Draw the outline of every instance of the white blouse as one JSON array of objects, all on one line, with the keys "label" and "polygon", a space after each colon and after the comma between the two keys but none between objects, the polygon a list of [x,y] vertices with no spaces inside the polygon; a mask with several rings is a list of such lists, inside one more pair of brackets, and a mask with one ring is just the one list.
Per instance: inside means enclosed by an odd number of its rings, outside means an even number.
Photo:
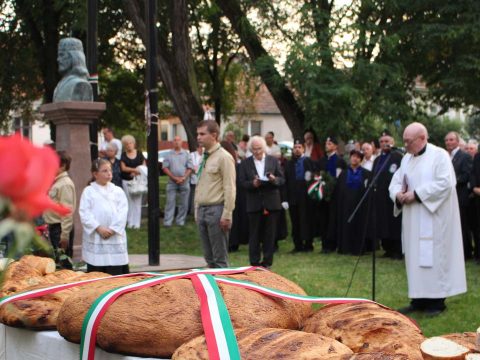
[{"label": "white blouse", "polygon": [[[80,202],[79,213],[83,228],[82,241],[82,258],[87,263],[96,266],[114,266],[125,265],[129,262],[128,257],[127,240],[125,228],[127,220],[128,204],[125,194],[121,188],[110,183],[104,186],[93,182],[85,188],[81,196]],[[103,239],[95,230],[98,226],[103,226],[107,227],[116,233],[107,239]]]}]

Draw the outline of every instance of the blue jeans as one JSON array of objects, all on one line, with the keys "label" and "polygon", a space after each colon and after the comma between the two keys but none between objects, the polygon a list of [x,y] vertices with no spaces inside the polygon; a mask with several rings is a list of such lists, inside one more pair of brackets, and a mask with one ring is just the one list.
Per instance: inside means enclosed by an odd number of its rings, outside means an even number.
[{"label": "blue jeans", "polygon": [[176,197],[178,193],[178,212],[176,218],[176,225],[184,225],[187,214],[190,188],[190,185],[188,181],[186,181],[182,184],[178,184],[168,181],[166,188],[166,200],[164,220],[164,226],[171,226],[174,218],[176,203]]}]

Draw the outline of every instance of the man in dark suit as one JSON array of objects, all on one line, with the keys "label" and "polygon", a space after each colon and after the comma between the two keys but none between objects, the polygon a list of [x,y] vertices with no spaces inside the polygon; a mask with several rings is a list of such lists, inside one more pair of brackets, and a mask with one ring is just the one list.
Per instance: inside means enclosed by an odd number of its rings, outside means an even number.
[{"label": "man in dark suit", "polygon": [[[253,266],[263,266],[268,268],[272,265],[275,245],[275,237],[279,213],[282,208],[281,201],[280,187],[284,184],[285,180],[278,161],[275,157],[266,155],[267,146],[265,140],[261,137],[257,136],[253,136],[250,141],[248,146],[253,155],[242,162],[240,167],[239,182],[246,190],[246,206],[249,222],[249,252],[250,264]],[[263,259],[261,259],[261,242],[263,242]]]},{"label": "man in dark suit", "polygon": [[308,186],[311,180],[314,180],[314,175],[317,170],[317,166],[311,158],[304,155],[304,144],[302,140],[296,140],[293,149],[292,158],[287,161],[285,171],[286,189],[292,228],[292,235],[294,246],[292,253],[313,251],[314,225],[317,220],[315,216],[316,210],[317,200],[312,199],[308,194]]},{"label": "man in dark suit", "polygon": [[449,132],[445,137],[445,146],[450,155],[455,172],[457,181],[456,188],[458,199],[460,214],[465,259],[471,259],[473,256],[473,250],[471,238],[469,234],[468,219],[468,202],[470,191],[468,184],[470,178],[472,166],[472,160],[471,156],[459,148],[460,138],[458,132]]},{"label": "man in dark suit", "polygon": [[393,204],[389,194],[389,185],[394,174],[399,167],[403,157],[401,153],[394,148],[394,139],[386,129],[380,136],[379,141],[381,152],[374,162],[372,171],[374,176],[378,175],[375,185],[374,198],[371,208],[373,210],[370,220],[374,226],[375,238],[381,240],[381,245],[385,252],[384,256],[396,259],[403,259],[402,251],[401,234],[402,215],[395,217],[393,214]]},{"label": "man in dark suit", "polygon": [[[347,165],[343,157],[338,154],[338,142],[336,138],[330,135],[325,142],[325,147],[326,155],[319,160],[319,170],[324,172],[329,175],[334,179],[338,178],[343,170],[347,169]],[[331,201],[322,200],[319,204],[319,225],[320,229],[319,231],[322,242],[322,253],[328,253],[336,251],[337,245],[335,238],[331,232],[333,224],[332,223],[333,218],[329,214],[333,210]]]}]

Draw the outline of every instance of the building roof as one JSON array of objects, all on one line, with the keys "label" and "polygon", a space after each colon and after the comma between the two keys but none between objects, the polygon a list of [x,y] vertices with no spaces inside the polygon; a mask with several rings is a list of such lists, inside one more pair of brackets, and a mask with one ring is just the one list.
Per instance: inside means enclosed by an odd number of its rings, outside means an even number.
[{"label": "building roof", "polygon": [[235,112],[240,113],[252,113],[260,114],[281,114],[281,113],[267,87],[262,83],[259,87],[252,102],[251,99],[241,96],[237,98],[236,108]]}]

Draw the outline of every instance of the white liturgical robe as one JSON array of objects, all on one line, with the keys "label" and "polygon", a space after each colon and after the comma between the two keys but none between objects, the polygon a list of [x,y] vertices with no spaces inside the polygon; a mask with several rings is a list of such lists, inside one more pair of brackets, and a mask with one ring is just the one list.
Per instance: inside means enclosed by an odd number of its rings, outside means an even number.
[{"label": "white liturgical robe", "polygon": [[389,187],[390,197],[395,202],[397,193],[405,191],[415,191],[421,202],[416,201],[410,204],[404,204],[400,209],[394,204],[394,213],[396,217],[402,210],[402,245],[405,257],[408,285],[408,298],[443,298],[467,292],[461,227],[458,202],[456,191],[456,178],[450,157],[445,150],[431,144],[427,144],[425,152],[421,155],[415,156],[408,154],[403,157],[400,167],[394,175]]},{"label": "white liturgical robe", "polygon": [[[87,263],[96,266],[116,266],[128,264],[128,255],[126,231],[125,230],[127,218],[128,204],[125,194],[121,188],[109,182],[105,187],[93,182],[84,189],[80,201],[79,213],[83,228],[82,243],[82,258]],[[99,225],[107,227],[114,231],[114,235],[107,239],[102,239],[96,230]]]}]

